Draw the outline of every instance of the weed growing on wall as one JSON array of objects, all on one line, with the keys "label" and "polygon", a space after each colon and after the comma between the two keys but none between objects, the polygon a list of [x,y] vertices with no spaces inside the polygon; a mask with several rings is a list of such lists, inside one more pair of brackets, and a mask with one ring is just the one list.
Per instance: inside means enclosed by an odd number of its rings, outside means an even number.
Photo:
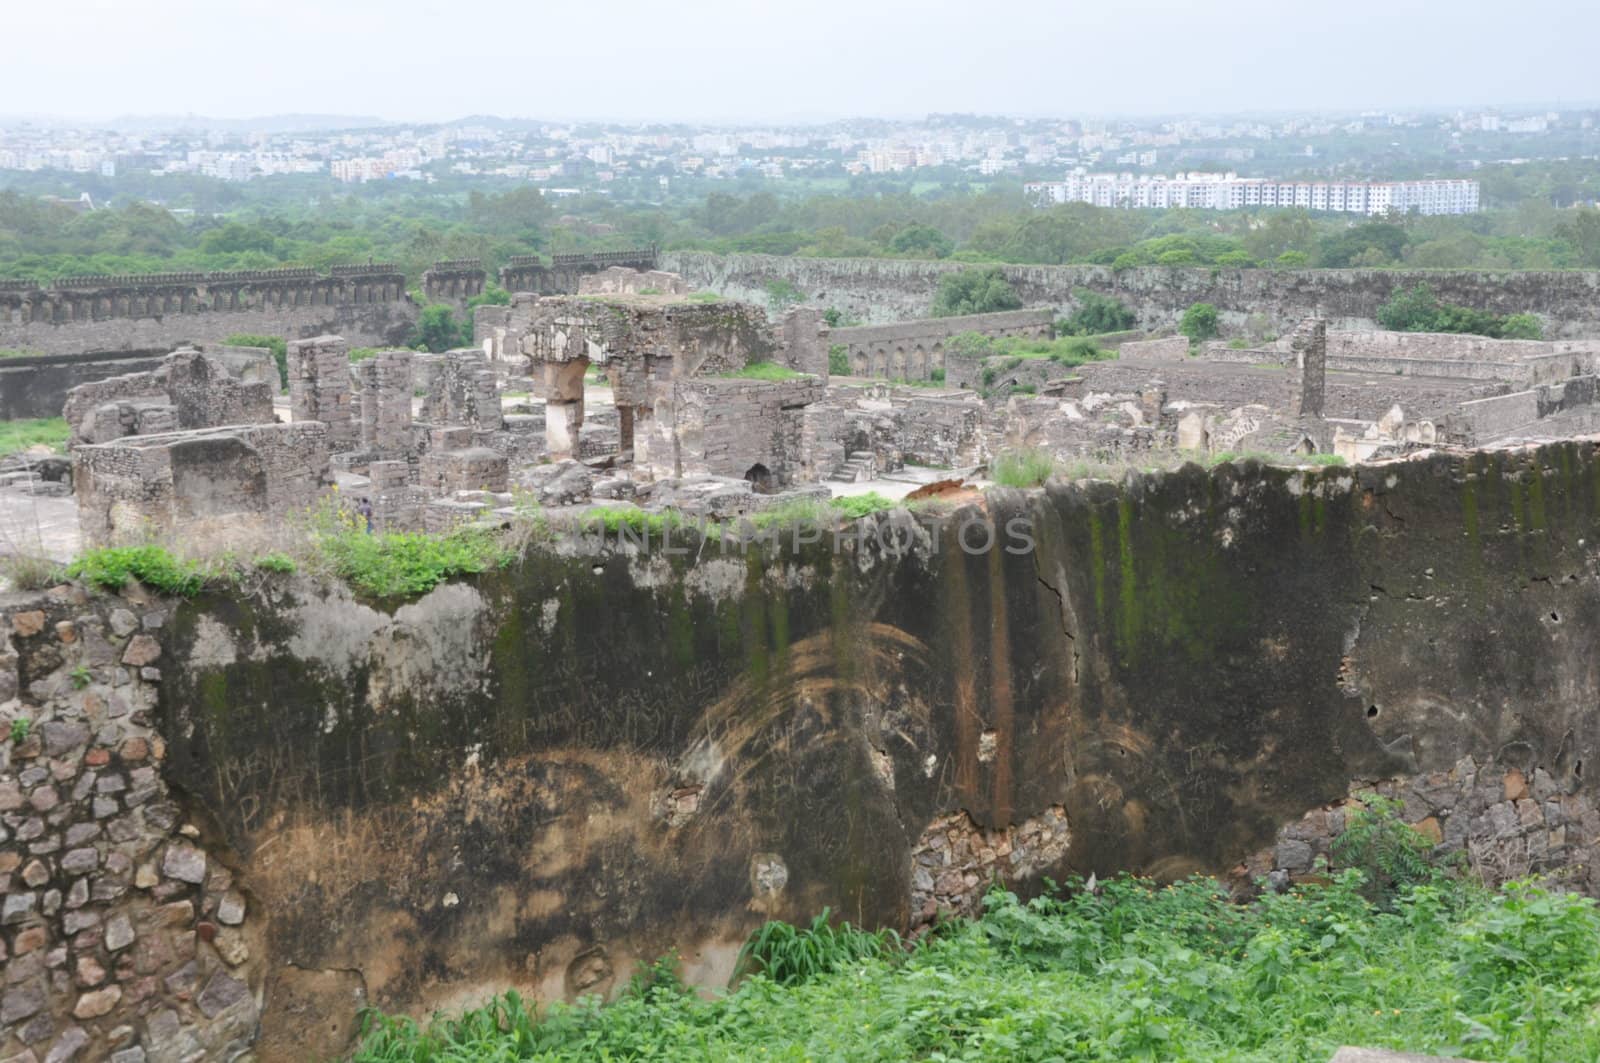
[{"label": "weed growing on wall", "polygon": [[205,584],[205,574],[194,562],[178,558],[166,548],[158,545],[92,548],[82,554],[67,567],[68,575],[108,591],[119,591],[132,579],[163,593],[187,597],[197,594]]}]

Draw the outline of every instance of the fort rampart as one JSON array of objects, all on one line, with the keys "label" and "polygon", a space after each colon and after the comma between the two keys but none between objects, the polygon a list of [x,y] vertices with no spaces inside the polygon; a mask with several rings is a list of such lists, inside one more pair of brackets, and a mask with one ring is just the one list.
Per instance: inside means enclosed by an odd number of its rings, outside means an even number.
[{"label": "fort rampart", "polygon": [[[1396,292],[1427,283],[1442,301],[1505,314],[1527,312],[1541,316],[1549,338],[1600,338],[1600,271],[1290,270],[1150,266],[1118,270],[1100,266],[1007,265],[1000,267],[1026,305],[1052,307],[1064,314],[1076,309],[1076,292],[1089,291],[1118,298],[1137,314],[1139,327],[1148,331],[1175,328],[1185,308],[1199,301],[1217,305],[1225,329],[1259,328],[1285,335],[1307,316],[1323,316],[1331,331],[1375,328],[1377,309]],[[692,285],[735,298],[763,301],[769,281],[784,280],[798,288],[813,305],[836,308],[851,317],[870,322],[887,322],[927,316],[940,275],[976,266],[921,260],[810,258],[672,251],[662,253],[660,267],[680,274]]]}]

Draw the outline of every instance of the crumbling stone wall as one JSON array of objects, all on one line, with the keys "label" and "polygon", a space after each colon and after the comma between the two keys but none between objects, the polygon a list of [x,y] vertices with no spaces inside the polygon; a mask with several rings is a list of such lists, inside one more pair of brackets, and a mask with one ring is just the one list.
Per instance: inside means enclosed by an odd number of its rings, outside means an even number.
[{"label": "crumbling stone wall", "polygon": [[281,521],[312,506],[332,484],[327,426],[316,421],[290,424],[240,425],[214,429],[128,437],[106,444],[77,446],[73,451],[73,479],[82,534],[91,545],[180,532],[191,542],[226,540]]},{"label": "crumbling stone wall", "polygon": [[[1152,266],[1118,270],[1105,266],[1013,265],[1000,267],[1026,305],[1050,307],[1064,316],[1076,309],[1079,290],[1118,298],[1138,314],[1140,328],[1150,331],[1176,327],[1184,310],[1197,301],[1218,306],[1225,329],[1266,328],[1283,335],[1305,318],[1321,313],[1336,330],[1376,328],[1377,309],[1398,292],[1426,283],[1442,301],[1501,313],[1538,313],[1553,338],[1600,338],[1600,271],[1314,270],[1242,269]],[[941,275],[971,267],[966,264],[917,260],[827,259],[673,251],[661,254],[661,267],[683,275],[692,286],[739,299],[759,299],[770,281],[784,279],[806,294],[812,305],[835,308],[861,320],[878,323],[926,316]]]},{"label": "crumbling stone wall", "polygon": [[186,347],[167,356],[156,370],[86,383],[69,392],[62,413],[71,428],[71,443],[104,443],[129,435],[274,421],[271,399],[276,387],[263,380],[245,380],[232,373],[220,358]]},{"label": "crumbling stone wall", "polygon": [[359,423],[355,420],[352,399],[352,373],[348,357],[349,346],[342,336],[325,335],[290,343],[287,351],[291,413],[295,422],[316,421],[326,425],[328,444],[333,451],[348,450],[359,441]]},{"label": "crumbling stone wall", "polygon": [[653,433],[642,455],[652,476],[666,478],[702,474],[751,479],[760,489],[787,486],[804,478],[804,409],[824,396],[826,385],[817,377],[786,381],[702,378],[677,381],[670,385],[670,402],[658,397],[649,423]]},{"label": "crumbling stone wall", "polygon": [[[1249,462],[992,494],[939,523],[902,513],[869,518],[864,540],[781,541],[743,550],[723,537],[582,549],[576,540],[410,601],[375,602],[299,575],[134,610],[135,627],[104,612],[119,661],[149,632],[129,666],[160,668],[152,722],[166,744],[160,774],[206,857],[204,882],[193,882],[196,982],[164,980],[189,961],[181,952],[151,971],[162,1006],[117,999],[85,1035],[182,1029],[208,1039],[209,952],[226,922],[199,918],[213,892],[243,896],[250,960],[226,969],[261,1002],[258,1054],[265,1062],[339,1056],[361,1004],[426,1013],[511,986],[545,999],[616,990],[635,967],[676,946],[692,979],[714,984],[728,974],[743,938],[765,918],[808,919],[826,904],[861,924],[910,928],[929,908],[971,906],[994,872],[1018,890],[1075,873],[1223,874],[1282,844],[1284,828],[1374,782],[1427,802],[1443,837],[1513,838],[1509,861],[1542,830],[1550,863],[1592,851],[1593,764],[1600,686],[1592,651],[1600,632],[1600,454],[1591,440],[1524,450],[1447,454],[1358,468],[1280,469]],[[16,621],[33,603],[4,603],[17,660],[17,709],[78,691],[34,686],[39,677],[70,677],[90,639],[63,644],[53,625],[86,609]],[[40,984],[58,1037],[83,992],[50,976]],[[0,815],[0,851],[27,861],[20,806]],[[71,873],[49,869],[66,909]],[[0,918],[11,966],[17,932]],[[1020,519],[1028,544],[1006,536]]]},{"label": "crumbling stone wall", "polygon": [[0,360],[0,420],[59,417],[69,392],[77,386],[116,376],[149,372],[157,368],[171,348],[163,348],[150,350],[133,350],[100,354],[96,353],[11,357]]},{"label": "crumbling stone wall", "polygon": [[968,331],[995,338],[1012,336],[1046,338],[1052,335],[1054,311],[1045,308],[943,318],[924,318],[892,324],[845,327],[832,330],[828,342],[845,346],[853,375],[908,380],[926,380],[946,366],[946,346],[951,337]]},{"label": "crumbling stone wall", "polygon": [[111,1060],[121,1063],[233,1058],[250,1050],[257,1037],[261,987],[267,961],[255,907],[237,886],[229,855],[161,776],[168,746],[157,730],[157,700],[165,661],[161,642],[171,607],[159,602],[111,599],[63,586],[46,595],[8,600],[0,649],[0,714],[15,737],[0,747],[0,1057],[21,1060]]}]

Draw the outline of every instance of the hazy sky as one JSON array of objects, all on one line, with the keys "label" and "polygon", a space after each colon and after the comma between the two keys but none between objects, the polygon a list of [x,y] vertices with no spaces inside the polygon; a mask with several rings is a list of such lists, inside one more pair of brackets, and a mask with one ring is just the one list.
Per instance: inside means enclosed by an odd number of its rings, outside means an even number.
[{"label": "hazy sky", "polygon": [[296,112],[367,114],[395,120],[441,120],[478,112],[520,117],[770,121],[866,115],[897,117],[951,111],[1063,116],[1597,101],[1600,95],[1594,55],[1600,32],[1600,3],[1588,0],[1334,0],[1326,3],[1182,0],[1043,0],[1003,3],[970,0],[392,0],[75,0],[70,5],[10,0],[3,16],[6,44],[0,63],[0,113],[106,117],[122,114],[189,113],[230,118]]}]

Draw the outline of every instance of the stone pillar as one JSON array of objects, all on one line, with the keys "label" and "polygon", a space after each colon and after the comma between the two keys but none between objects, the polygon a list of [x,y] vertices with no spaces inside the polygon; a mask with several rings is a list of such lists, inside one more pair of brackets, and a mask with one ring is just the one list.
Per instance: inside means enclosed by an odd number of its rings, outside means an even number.
[{"label": "stone pillar", "polygon": [[359,441],[359,428],[352,415],[351,374],[347,344],[341,337],[326,335],[312,339],[293,341],[288,344],[291,412],[293,421],[319,421],[327,425],[330,448],[335,453],[352,449]]},{"label": "stone pillar", "polygon": [[504,428],[503,408],[500,396],[497,374],[492,369],[480,369],[472,376],[473,400],[473,410],[476,427],[482,432],[498,432]]},{"label": "stone pillar", "polygon": [[800,372],[815,374],[826,379],[828,375],[828,354],[830,331],[823,321],[823,310],[810,307],[793,307],[786,312],[781,325],[782,359],[785,364]]},{"label": "stone pillar", "polygon": [[363,448],[386,455],[403,453],[409,449],[411,442],[413,376],[412,369],[412,351],[397,350],[382,352],[354,367],[362,385],[360,406],[361,424],[361,443]]},{"label": "stone pillar", "polygon": [[553,461],[579,457],[578,438],[584,415],[584,378],[590,363],[585,357],[570,361],[545,363],[544,370],[546,397],[546,437],[548,457]]},{"label": "stone pillar", "polygon": [[1318,316],[1303,322],[1297,330],[1291,345],[1298,355],[1300,375],[1298,394],[1296,398],[1296,413],[1302,417],[1323,417],[1326,380],[1326,321]]},{"label": "stone pillar", "polygon": [[617,405],[619,428],[619,450],[627,451],[634,448],[634,407],[627,405]]}]

